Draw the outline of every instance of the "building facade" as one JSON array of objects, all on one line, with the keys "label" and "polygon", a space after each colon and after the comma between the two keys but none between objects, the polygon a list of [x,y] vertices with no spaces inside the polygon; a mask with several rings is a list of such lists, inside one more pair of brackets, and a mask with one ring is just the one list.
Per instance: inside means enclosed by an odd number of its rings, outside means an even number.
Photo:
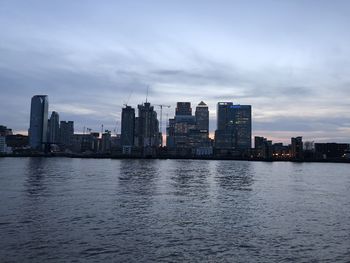
[{"label": "building facade", "polygon": [[13,135],[12,129],[7,128],[6,126],[0,125],[0,136],[4,136]]},{"label": "building facade", "polygon": [[61,148],[64,149],[69,149],[71,148],[73,144],[74,126],[74,122],[72,121],[61,121],[60,124],[60,134],[59,139]]},{"label": "building facade", "polygon": [[195,116],[192,115],[191,102],[177,102],[177,106],[175,112],[175,117],[169,120],[169,124],[167,128],[167,144],[168,152],[177,156],[207,156],[212,154],[213,150],[211,141],[209,138],[209,113],[208,106],[202,101],[196,108]]},{"label": "building facade", "polygon": [[48,143],[53,144],[58,144],[59,142],[60,136],[59,119],[59,115],[57,112],[53,111],[51,114],[50,118],[48,121]]},{"label": "building facade", "polygon": [[217,108],[217,129],[215,132],[215,149],[224,149],[232,151],[236,151],[238,153],[248,153],[251,148],[252,124],[251,109],[251,105],[235,105],[231,102],[219,102]]},{"label": "building facade", "polygon": [[149,103],[147,102],[141,105],[138,105],[138,117],[136,118],[135,131],[135,135],[136,139],[135,144],[136,146],[141,148],[152,147],[160,147],[160,141],[159,122],[157,118],[157,113],[154,111],[154,107]]},{"label": "building facade", "polygon": [[135,109],[130,106],[126,106],[126,107],[122,109],[121,130],[121,141],[122,147],[132,147],[134,146],[135,128]]},{"label": "building facade", "polygon": [[291,138],[291,158],[296,159],[302,159],[303,157],[303,143],[302,138],[300,135],[299,137],[295,137]]},{"label": "building facade", "polygon": [[0,153],[6,153],[7,151],[6,137],[4,136],[0,136]]},{"label": "building facade", "polygon": [[175,112],[176,117],[178,115],[190,115],[191,117],[192,113],[191,102],[177,102],[177,106]]},{"label": "building facade", "polygon": [[32,149],[41,151],[44,150],[47,142],[48,115],[48,95],[36,95],[32,97],[31,102],[30,122],[29,135],[29,144]]},{"label": "building facade", "polygon": [[196,129],[203,131],[206,131],[209,135],[209,110],[207,105],[202,101],[201,101],[196,108],[195,114],[196,122]]}]

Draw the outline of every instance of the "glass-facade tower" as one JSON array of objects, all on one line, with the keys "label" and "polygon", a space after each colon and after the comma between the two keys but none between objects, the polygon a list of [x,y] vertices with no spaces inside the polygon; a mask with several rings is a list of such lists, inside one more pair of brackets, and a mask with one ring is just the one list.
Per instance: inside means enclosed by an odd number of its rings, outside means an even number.
[{"label": "glass-facade tower", "polygon": [[48,95],[36,95],[32,97],[31,102],[30,124],[29,133],[29,143],[31,148],[40,151],[44,150],[47,140],[48,116]]}]

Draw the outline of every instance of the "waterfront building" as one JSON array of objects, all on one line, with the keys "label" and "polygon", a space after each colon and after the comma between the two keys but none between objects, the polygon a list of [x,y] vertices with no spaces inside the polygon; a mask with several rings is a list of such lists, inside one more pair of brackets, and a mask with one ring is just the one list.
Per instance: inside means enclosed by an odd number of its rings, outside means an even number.
[{"label": "waterfront building", "polygon": [[73,152],[80,153],[92,153],[97,151],[97,149],[95,147],[97,138],[92,134],[75,134],[71,136],[69,150],[72,150]]},{"label": "waterfront building", "polygon": [[251,105],[235,105],[231,102],[219,102],[217,108],[217,129],[215,132],[215,149],[223,149],[230,153],[235,151],[240,154],[249,153],[251,148],[252,123],[251,112]]},{"label": "waterfront building", "polygon": [[315,143],[314,145],[315,149],[315,153],[318,158],[327,159],[338,158],[342,158],[347,156],[348,152],[350,149],[350,144],[342,143]]},{"label": "waterfront building", "polygon": [[37,150],[41,151],[45,148],[47,141],[47,137],[48,115],[48,95],[36,95],[32,97],[31,102],[30,122],[29,135],[29,143],[31,148]]},{"label": "waterfront building", "polygon": [[7,135],[6,138],[6,142],[7,146],[12,148],[13,149],[23,149],[28,147],[29,139],[28,141],[28,136],[23,135],[19,134],[15,134],[17,135]]},{"label": "waterfront building", "polygon": [[48,121],[48,143],[54,144],[58,144],[59,142],[60,136],[59,119],[59,115],[57,112],[53,111],[51,114],[50,118]]},{"label": "waterfront building", "polygon": [[0,153],[6,153],[7,151],[6,137],[4,136],[0,136]]},{"label": "waterfront building", "polygon": [[126,107],[122,109],[121,128],[121,143],[122,147],[132,147],[134,146],[135,128],[135,109],[130,106],[126,106]]},{"label": "waterfront building", "polygon": [[291,158],[296,159],[303,159],[303,144],[302,137],[300,136],[298,137],[292,137],[291,140]]},{"label": "waterfront building", "polygon": [[102,134],[101,139],[101,151],[104,153],[110,153],[111,149],[111,132],[107,130],[104,130],[106,131]]},{"label": "waterfront building", "polygon": [[208,106],[202,101],[201,101],[196,108],[195,114],[196,124],[196,128],[197,130],[206,131],[208,134],[209,132],[209,113]]},{"label": "waterfront building", "polygon": [[288,146],[283,145],[283,143],[275,143],[272,145],[273,157],[273,158],[278,159],[282,159],[287,160],[285,159],[290,159],[290,147]]},{"label": "waterfront building", "polygon": [[175,118],[171,118],[173,119],[169,119],[168,124],[167,131],[166,144],[168,149],[173,148],[175,148]]},{"label": "waterfront building", "polygon": [[175,117],[169,120],[169,124],[167,128],[167,144],[168,152],[174,155],[181,156],[207,156],[212,154],[213,150],[211,141],[209,138],[209,113],[207,105],[202,101],[196,108],[195,116],[192,115],[191,102],[177,102],[177,106],[175,112]]},{"label": "waterfront building", "polygon": [[7,128],[6,126],[0,125],[0,136],[6,136],[11,135],[13,134],[12,129]]},{"label": "waterfront building", "polygon": [[60,136],[59,140],[60,142],[60,146],[64,149],[69,149],[71,148],[73,144],[74,126],[74,122],[72,121],[61,121],[60,124]]},{"label": "waterfront building", "polygon": [[157,118],[157,114],[152,105],[147,102],[141,105],[138,105],[138,117],[136,118],[135,127],[136,146],[141,148],[154,147],[160,147],[160,142],[159,122]]},{"label": "waterfront building", "polygon": [[111,150],[114,150],[115,151],[121,148],[121,134],[116,134],[116,135],[111,137]]},{"label": "waterfront building", "polygon": [[259,158],[268,159],[272,158],[273,154],[272,140],[267,140],[267,138],[256,136],[254,138],[254,145],[255,149],[254,154],[255,152],[255,157]]},{"label": "waterfront building", "polygon": [[189,134],[190,130],[194,130],[196,127],[196,118],[192,114],[191,102],[177,102],[177,106],[175,110],[175,117],[169,120],[169,125],[167,129],[167,148],[190,148],[189,139]]}]

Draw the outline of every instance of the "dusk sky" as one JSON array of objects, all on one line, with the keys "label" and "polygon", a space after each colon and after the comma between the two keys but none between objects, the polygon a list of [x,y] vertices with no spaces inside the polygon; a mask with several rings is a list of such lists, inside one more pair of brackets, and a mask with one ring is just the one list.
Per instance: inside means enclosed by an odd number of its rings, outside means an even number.
[{"label": "dusk sky", "polygon": [[251,104],[253,111],[253,136],[263,136],[278,141],[289,142],[291,136],[303,136],[305,140],[336,142],[350,142],[350,1],[293,0],[289,1],[207,1],[203,0],[171,1],[56,1],[0,0],[0,125],[5,125],[17,132],[25,133],[29,126],[30,104],[31,97],[36,94],[49,94],[49,111],[58,111],[62,120],[74,120],[76,132],[82,132],[84,125],[98,132],[102,123],[106,129],[113,130],[118,120],[120,132],[120,115],[123,102],[135,107],[146,100],[146,91],[149,86],[148,100],[153,104],[168,104],[172,107],[163,111],[163,119],[174,116],[176,101],[190,101],[194,112],[195,106],[202,100],[209,105],[211,134],[216,128],[216,104],[220,101],[232,101],[237,104]]}]

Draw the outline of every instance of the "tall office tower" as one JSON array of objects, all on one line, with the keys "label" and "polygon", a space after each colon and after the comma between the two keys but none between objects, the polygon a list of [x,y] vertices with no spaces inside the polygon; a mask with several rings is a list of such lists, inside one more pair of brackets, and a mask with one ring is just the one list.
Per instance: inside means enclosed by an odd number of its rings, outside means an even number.
[{"label": "tall office tower", "polygon": [[159,122],[157,119],[157,114],[154,110],[150,103],[147,102],[142,105],[138,105],[138,115],[136,127],[137,127],[136,133],[137,135],[137,145],[140,147],[158,147],[160,144]]},{"label": "tall office tower", "polygon": [[49,120],[48,121],[48,143],[57,144],[59,143],[60,132],[59,127],[59,115],[57,112],[53,111]]},{"label": "tall office tower", "polygon": [[190,116],[192,115],[192,111],[191,104],[190,102],[177,102],[176,112],[176,116],[181,115],[190,115]]},{"label": "tall office tower", "polygon": [[74,127],[74,122],[72,121],[61,121],[60,124],[60,137],[59,139],[61,147],[65,148],[63,149],[68,149],[72,147],[73,143]]},{"label": "tall office tower", "polygon": [[196,129],[203,131],[207,131],[208,134],[209,130],[209,113],[208,106],[202,101],[201,101],[196,108],[195,114],[196,120]]},{"label": "tall office tower", "polygon": [[232,109],[234,113],[235,126],[236,136],[236,147],[240,150],[250,150],[252,147],[252,120],[251,105],[235,105]]},{"label": "tall office tower", "polygon": [[251,105],[235,105],[231,102],[219,102],[217,110],[217,129],[215,132],[215,147],[220,149],[232,149],[240,151],[245,151],[251,149],[251,136],[252,132],[251,117]]},{"label": "tall office tower", "polygon": [[48,113],[48,95],[36,95],[32,97],[31,102],[30,124],[29,133],[29,143],[31,148],[37,150],[44,150],[47,140]]},{"label": "tall office tower", "polygon": [[126,107],[122,109],[121,128],[121,143],[122,147],[125,146],[134,146],[135,126],[135,109],[130,106],[126,106]]},{"label": "tall office tower", "polygon": [[297,159],[302,159],[303,157],[303,143],[302,138],[300,135],[299,137],[291,138],[291,157]]}]

